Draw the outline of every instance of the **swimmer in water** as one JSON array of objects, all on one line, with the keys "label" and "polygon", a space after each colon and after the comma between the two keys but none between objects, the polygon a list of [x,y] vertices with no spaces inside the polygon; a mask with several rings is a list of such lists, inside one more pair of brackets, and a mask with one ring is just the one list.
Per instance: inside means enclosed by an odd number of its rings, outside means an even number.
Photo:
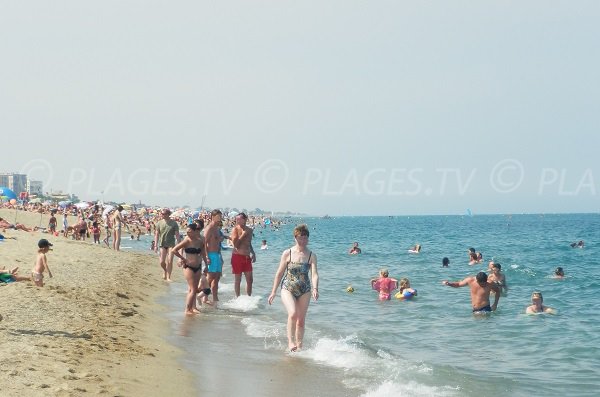
[{"label": "swimmer in water", "polygon": [[543,305],[543,298],[542,293],[538,291],[533,291],[531,298],[531,305],[526,308],[526,314],[536,314],[541,313],[556,314],[556,309]]},{"label": "swimmer in water", "polygon": [[350,249],[348,253],[352,255],[359,254],[363,253],[362,252],[360,248],[358,247],[359,243],[358,242],[354,242],[352,247]]},{"label": "swimmer in water", "polygon": [[499,287],[502,292],[502,296],[506,296],[508,288],[505,275],[501,271],[501,264],[490,260],[488,267],[489,272],[488,277],[488,282],[495,283]]},{"label": "swimmer in water", "polygon": [[564,276],[564,271],[562,267],[557,267],[555,270],[554,274],[554,278],[558,279],[562,279],[566,276]]},{"label": "swimmer in water", "polygon": [[412,288],[411,288],[409,279],[407,278],[402,278],[400,281],[400,286],[399,291],[395,296],[395,298],[402,300],[409,300],[413,298],[415,296],[417,296],[417,290]]},{"label": "swimmer in water", "polygon": [[416,253],[416,254],[420,253],[421,249],[422,248],[420,244],[415,244],[415,246],[414,246],[407,251],[410,253]]}]

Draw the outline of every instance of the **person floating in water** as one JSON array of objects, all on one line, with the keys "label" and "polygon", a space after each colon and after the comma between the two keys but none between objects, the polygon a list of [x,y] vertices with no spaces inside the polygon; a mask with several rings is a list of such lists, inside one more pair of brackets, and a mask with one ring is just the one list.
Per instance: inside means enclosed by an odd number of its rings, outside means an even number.
[{"label": "person floating in water", "polygon": [[421,249],[422,248],[420,244],[414,244],[416,245],[412,247],[407,251],[410,253],[416,253],[416,254],[420,253]]},{"label": "person floating in water", "polygon": [[[474,277],[468,277],[461,281],[457,282],[442,281],[442,284],[448,286],[455,288],[469,286],[471,291],[472,309],[473,313],[483,313],[495,311],[497,308],[501,293],[500,289],[496,284],[488,282],[488,275],[484,272],[480,272]],[[494,303],[490,306],[490,293],[495,291],[495,298]]]},{"label": "person floating in water", "polygon": [[413,298],[415,296],[417,296],[417,290],[412,288],[411,288],[409,279],[407,278],[402,278],[400,281],[400,286],[399,291],[395,296],[396,299],[405,300],[409,300]]},{"label": "person floating in water", "polygon": [[531,305],[526,308],[526,314],[536,314],[541,313],[556,314],[556,309],[543,305],[543,298],[542,293],[538,291],[533,291],[531,298]]},{"label": "person floating in water", "polygon": [[573,248],[584,248],[584,242],[585,241],[581,240],[578,242],[574,242],[569,245]]},{"label": "person floating in water", "polygon": [[359,243],[358,242],[354,242],[352,247],[350,248],[349,253],[350,254],[354,255],[355,254],[361,254],[362,250],[358,247]]},{"label": "person floating in water", "polygon": [[398,281],[393,278],[388,278],[389,274],[387,269],[381,269],[380,272],[380,277],[376,279],[371,279],[371,285],[373,289],[379,292],[379,300],[390,300],[392,291],[398,288]]},{"label": "person floating in water", "polygon": [[445,257],[444,257],[442,261],[442,267],[448,267],[450,263],[450,262],[449,258]]},{"label": "person floating in water", "polygon": [[557,267],[555,270],[554,274],[554,278],[561,279],[563,279],[565,277],[563,268],[561,267]]},{"label": "person floating in water", "polygon": [[474,265],[482,262],[483,257],[481,252],[476,252],[473,248],[469,248],[469,265]]}]

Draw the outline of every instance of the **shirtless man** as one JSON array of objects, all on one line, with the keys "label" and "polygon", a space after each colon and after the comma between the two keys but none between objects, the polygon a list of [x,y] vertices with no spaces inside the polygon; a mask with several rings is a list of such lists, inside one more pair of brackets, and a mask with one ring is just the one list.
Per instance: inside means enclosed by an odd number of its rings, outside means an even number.
[{"label": "shirtless man", "polygon": [[207,256],[208,274],[208,282],[211,289],[213,300],[214,303],[218,302],[218,285],[222,272],[223,261],[221,255],[221,242],[223,238],[220,232],[222,225],[222,212],[217,209],[211,211],[211,220],[204,232]]},{"label": "shirtless man", "polygon": [[503,296],[506,296],[508,289],[505,276],[501,271],[501,264],[493,261],[490,261],[488,267],[489,272],[488,277],[488,282],[496,284],[500,289],[503,293]]},{"label": "shirtless man", "polygon": [[248,218],[246,214],[242,212],[236,216],[236,224],[231,233],[230,238],[233,245],[233,250],[231,259],[232,271],[234,275],[234,289],[236,297],[240,297],[240,287],[242,272],[246,280],[246,292],[249,297],[252,293],[253,273],[252,263],[256,262],[256,256],[251,243],[253,235],[253,230],[246,225]]},{"label": "shirtless man", "polygon": [[354,242],[352,247],[350,249],[348,253],[353,255],[356,254],[361,254],[362,251],[361,250],[358,246],[359,244],[358,242]]},{"label": "shirtless man", "polygon": [[[495,311],[500,297],[500,288],[495,284],[487,282],[488,277],[486,273],[480,272],[474,277],[468,277],[459,282],[454,282],[442,281],[442,284],[450,287],[457,288],[466,286],[470,286],[473,313],[485,313]],[[493,305],[490,306],[490,301],[489,296],[493,290],[495,293],[495,299]]]}]

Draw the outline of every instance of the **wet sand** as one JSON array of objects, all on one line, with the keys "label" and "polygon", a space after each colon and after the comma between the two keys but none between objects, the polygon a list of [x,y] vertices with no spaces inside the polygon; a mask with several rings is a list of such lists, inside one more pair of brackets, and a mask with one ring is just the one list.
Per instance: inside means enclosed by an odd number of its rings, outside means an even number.
[{"label": "wet sand", "polygon": [[194,318],[183,320],[179,328],[177,344],[184,343],[191,344],[190,350],[195,348],[200,353],[190,353],[190,357],[200,355],[200,360],[186,361],[186,356],[183,357],[185,364],[190,367],[195,377],[200,396],[236,396],[245,395],[301,397],[311,396],[344,397],[360,396],[360,391],[346,389],[341,381],[342,377],[341,370],[317,364],[312,360],[301,358],[301,354],[289,354],[283,349],[265,349],[263,339],[249,337],[239,319],[224,315],[205,317],[201,315]]}]

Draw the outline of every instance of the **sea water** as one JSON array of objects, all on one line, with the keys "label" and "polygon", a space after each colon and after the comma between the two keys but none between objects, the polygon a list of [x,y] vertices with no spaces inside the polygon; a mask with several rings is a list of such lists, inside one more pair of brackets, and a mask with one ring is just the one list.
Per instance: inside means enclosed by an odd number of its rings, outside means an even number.
[{"label": "sea water", "polygon": [[[266,303],[282,251],[293,245],[292,229],[297,223],[306,222],[311,232],[309,246],[318,257],[320,299],[310,305],[306,324],[305,347],[294,359],[335,368],[348,394],[372,397],[383,396],[593,396],[600,390],[600,317],[596,306],[600,292],[599,247],[600,214],[358,217],[293,219],[278,230],[256,228],[254,241],[258,259],[254,266],[254,294],[234,299],[229,263],[230,251],[223,251],[225,277],[221,283],[219,308],[202,311],[203,320],[217,319],[242,327],[250,344],[258,349],[257,355],[284,355],[286,348],[286,313],[278,296],[271,307]],[[501,298],[497,311],[487,316],[472,315],[469,288],[453,288],[442,285],[442,280],[457,281],[486,269],[491,259],[501,263],[509,288],[507,296]],[[379,301],[369,282],[384,267],[393,278],[408,277],[419,295],[411,301]],[[182,326],[186,284],[173,282],[165,302],[173,310],[169,316],[174,328]],[[186,349],[186,361],[193,372],[193,361],[202,359],[202,349],[219,347],[210,341],[189,344],[193,329],[171,340]],[[543,291],[544,304],[558,309],[556,315],[524,315],[533,290]],[[483,263],[470,266],[467,251],[470,246],[483,253]],[[354,241],[359,242],[362,254],[349,256],[348,251]],[[566,277],[561,280],[552,277],[554,268],[564,267]],[[407,253],[416,242],[423,246],[420,254]],[[569,243],[585,240],[585,249],[571,248]],[[269,250],[259,250],[261,239],[268,240]],[[442,257],[450,258],[450,267],[442,267]],[[345,291],[350,284],[354,293]]]}]

